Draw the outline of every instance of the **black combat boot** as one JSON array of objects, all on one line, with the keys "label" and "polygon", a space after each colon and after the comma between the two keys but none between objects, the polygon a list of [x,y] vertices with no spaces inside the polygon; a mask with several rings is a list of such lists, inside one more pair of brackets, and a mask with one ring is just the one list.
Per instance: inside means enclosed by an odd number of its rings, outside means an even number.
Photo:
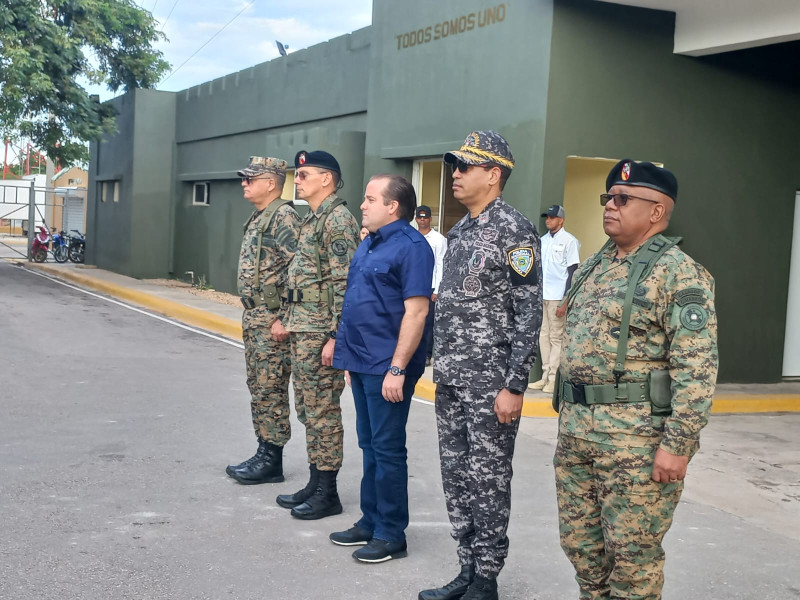
[{"label": "black combat boot", "polygon": [[228,465],[226,468],[226,473],[231,477],[233,477],[233,472],[236,470],[241,469],[251,464],[257,460],[263,457],[264,452],[266,452],[267,446],[265,442],[259,440],[259,444],[258,448],[256,452],[253,456],[248,459],[237,465]]},{"label": "black combat boot", "polygon": [[261,457],[240,469],[234,471],[232,477],[241,484],[248,485],[267,483],[275,483],[284,481],[282,466],[282,461],[283,447],[272,444],[268,442],[265,444],[266,448]]},{"label": "black combat boot", "polygon": [[473,581],[470,585],[466,593],[462,596],[462,600],[498,600],[497,582],[496,579],[489,579],[476,575]]},{"label": "black combat boot", "polygon": [[306,486],[302,489],[292,494],[285,494],[277,496],[276,501],[279,506],[290,509],[300,505],[310,498],[314,494],[319,482],[319,472],[314,464],[309,465],[310,477]]},{"label": "black combat boot", "polygon": [[341,513],[343,509],[338,494],[336,480],[338,474],[338,470],[333,471],[319,471],[319,481],[314,494],[303,503],[291,510],[291,515],[296,518],[304,520],[314,520]]},{"label": "black combat boot", "polygon": [[462,565],[459,575],[449,583],[442,587],[433,589],[424,590],[419,593],[418,600],[456,600],[462,597],[466,592],[469,586],[475,578],[475,567],[472,565]]}]

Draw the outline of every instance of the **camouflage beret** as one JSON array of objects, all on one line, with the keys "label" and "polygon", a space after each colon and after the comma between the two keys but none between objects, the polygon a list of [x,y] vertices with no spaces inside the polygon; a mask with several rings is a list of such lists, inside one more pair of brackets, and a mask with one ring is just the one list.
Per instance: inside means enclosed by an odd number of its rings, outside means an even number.
[{"label": "camouflage beret", "polygon": [[611,169],[606,181],[606,192],[615,185],[646,187],[660,192],[670,197],[673,201],[677,201],[678,183],[676,177],[672,172],[665,168],[660,167],[650,162],[636,162],[630,159],[622,159]]},{"label": "camouflage beret", "polygon": [[461,148],[447,153],[443,157],[444,162],[448,164],[455,164],[459,161],[472,165],[492,163],[511,169],[515,166],[514,159],[507,142],[500,134],[494,131],[479,131],[469,134]]},{"label": "camouflage beret", "polygon": [[269,173],[285,176],[286,170],[288,164],[285,160],[269,157],[250,156],[250,162],[246,168],[237,171],[237,174],[242,177],[255,177],[262,174]]}]

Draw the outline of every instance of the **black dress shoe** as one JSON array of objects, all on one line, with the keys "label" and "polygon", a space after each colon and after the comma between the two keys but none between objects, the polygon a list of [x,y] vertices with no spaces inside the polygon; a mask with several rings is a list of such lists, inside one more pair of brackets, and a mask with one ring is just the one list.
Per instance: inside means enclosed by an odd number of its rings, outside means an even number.
[{"label": "black dress shoe", "polygon": [[352,556],[356,559],[362,562],[373,563],[378,563],[407,556],[407,545],[405,540],[398,542],[390,542],[374,538],[373,537],[366,546],[354,552]]},{"label": "black dress shoe", "polygon": [[430,589],[421,591],[418,596],[418,600],[457,600],[465,594],[475,577],[475,572],[474,565],[462,565],[460,574],[453,580],[444,586],[439,588]]},{"label": "black dress shoe", "polygon": [[329,536],[330,541],[337,545],[346,546],[365,545],[371,540],[373,536],[372,532],[367,531],[355,525],[353,527],[345,531],[331,533]]}]

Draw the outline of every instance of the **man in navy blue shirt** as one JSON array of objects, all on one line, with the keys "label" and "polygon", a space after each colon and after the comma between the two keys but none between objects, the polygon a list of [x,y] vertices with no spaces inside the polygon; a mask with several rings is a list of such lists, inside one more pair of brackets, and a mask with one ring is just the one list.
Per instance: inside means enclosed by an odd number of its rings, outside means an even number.
[{"label": "man in navy blue shirt", "polygon": [[362,224],[370,233],[357,249],[350,267],[343,309],[336,340],[333,362],[335,368],[349,371],[357,415],[356,424],[359,445],[363,453],[363,473],[361,485],[361,519],[349,530],[330,534],[332,543],[345,546],[366,545],[353,553],[353,557],[363,562],[375,563],[406,556],[405,528],[408,524],[406,426],[413,389],[425,369],[427,332],[425,326],[429,302],[434,261],[432,250],[423,236],[409,224],[414,217],[416,195],[409,181],[398,175],[376,175],[368,182],[362,206]]}]

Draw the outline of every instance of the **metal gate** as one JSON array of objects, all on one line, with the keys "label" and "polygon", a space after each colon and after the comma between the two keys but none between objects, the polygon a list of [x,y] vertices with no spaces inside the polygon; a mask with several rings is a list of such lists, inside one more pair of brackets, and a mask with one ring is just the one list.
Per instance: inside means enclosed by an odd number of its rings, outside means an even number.
[{"label": "metal gate", "polygon": [[0,248],[3,256],[30,258],[30,250],[34,238],[40,227],[53,231],[76,229],[83,231],[83,206],[86,196],[86,190],[70,188],[56,188],[39,185],[37,179],[45,180],[44,176],[34,176],[34,179],[11,180],[0,180]]}]

